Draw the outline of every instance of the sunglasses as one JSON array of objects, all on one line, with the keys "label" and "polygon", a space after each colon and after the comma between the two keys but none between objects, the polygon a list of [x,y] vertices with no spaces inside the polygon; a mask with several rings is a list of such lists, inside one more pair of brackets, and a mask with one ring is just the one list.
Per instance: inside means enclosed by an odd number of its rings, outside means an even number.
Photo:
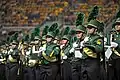
[{"label": "sunglasses", "polygon": [[86,27],[89,29],[95,28],[93,27]]}]

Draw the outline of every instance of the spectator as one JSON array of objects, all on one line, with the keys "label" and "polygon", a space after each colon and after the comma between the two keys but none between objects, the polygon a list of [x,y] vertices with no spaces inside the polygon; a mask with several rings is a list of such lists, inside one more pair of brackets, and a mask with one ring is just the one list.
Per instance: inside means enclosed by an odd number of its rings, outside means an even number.
[{"label": "spectator", "polygon": [[37,0],[37,5],[42,5],[43,1],[44,0]]},{"label": "spectator", "polygon": [[25,0],[15,0],[20,4],[24,4],[25,2]]}]

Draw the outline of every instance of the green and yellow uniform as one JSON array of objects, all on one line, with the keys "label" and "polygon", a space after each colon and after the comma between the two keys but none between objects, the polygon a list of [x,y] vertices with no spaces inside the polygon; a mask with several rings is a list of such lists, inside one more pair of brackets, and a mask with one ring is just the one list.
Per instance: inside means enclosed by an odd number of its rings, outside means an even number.
[{"label": "green and yellow uniform", "polygon": [[113,37],[112,35],[112,40],[111,47],[112,45],[111,51],[112,49],[112,55],[110,57],[108,68],[109,72],[108,70],[108,79],[111,80],[111,78],[118,80],[120,79],[120,75],[119,77],[120,71],[120,63],[119,65],[120,59],[120,18],[117,18],[114,24],[115,32],[112,33]]},{"label": "green and yellow uniform", "polygon": [[[4,47],[5,47],[5,44],[0,44],[0,79],[5,80],[6,79],[5,76],[5,64],[6,58],[5,60],[5,55],[7,52]],[[4,43],[3,41],[2,43]]]},{"label": "green and yellow uniform", "polygon": [[25,61],[26,59],[25,64],[24,71],[28,73],[24,73],[24,80],[40,80],[40,76],[38,75],[40,75],[40,71],[39,71],[41,63],[40,65],[40,61],[41,57],[40,54],[39,49],[41,45],[40,42],[40,29],[41,28],[38,27],[34,28],[34,29],[31,34],[31,36],[30,36],[27,34],[23,40],[24,41],[23,45],[26,46],[27,46],[24,50]]},{"label": "green and yellow uniform", "polygon": [[[86,34],[86,28],[83,25],[78,25],[78,26],[77,25],[75,30],[76,30],[76,36],[73,38],[73,43],[72,43],[72,46],[73,48],[72,49],[74,49],[72,53],[73,54],[73,57],[72,57],[72,80],[80,80],[81,77],[81,74],[80,73],[81,73],[81,62],[83,61],[81,60],[83,56],[82,52],[83,44],[82,43]],[[77,35],[83,34],[81,35],[81,37],[79,37]],[[77,37],[76,36],[77,36]]]},{"label": "green and yellow uniform", "polygon": [[99,52],[100,53],[101,53],[103,49],[103,43],[101,42],[103,42],[101,37],[99,35],[95,34],[96,35],[90,35],[88,36],[88,40],[85,44],[85,47],[83,49],[83,53],[87,56],[83,56],[83,58],[91,57],[92,58],[99,58],[100,56]]},{"label": "green and yellow uniform", "polygon": [[48,42],[44,44],[43,45],[41,48],[42,50],[41,55],[42,53],[41,58],[42,58],[41,61],[41,65],[42,63],[41,68],[41,72],[40,70],[41,74],[40,75],[42,79],[42,80],[46,79],[44,80],[56,80],[57,78],[57,76],[59,72],[57,71],[59,71],[59,67],[60,55],[60,47],[56,44],[52,42],[52,40],[54,40],[55,36],[56,33],[55,33],[58,26],[57,23],[53,23],[55,24],[52,24],[52,26],[50,26],[46,35],[46,40],[49,38],[53,39],[49,42]]},{"label": "green and yellow uniform", "polygon": [[71,39],[73,35],[72,36],[72,32],[73,30],[69,28],[71,27],[66,27],[64,28],[63,28],[61,36],[61,46],[60,44],[61,48],[61,60],[62,58],[61,70],[62,76],[61,74],[62,80],[71,80],[72,79],[71,76],[72,76],[71,71],[71,66],[72,56],[70,52],[69,51],[71,50],[72,46],[71,44],[73,44],[69,41],[72,41],[69,39]]},{"label": "green and yellow uniform", "polygon": [[82,49],[82,55],[83,53],[82,60],[81,71],[81,75],[85,75],[86,77],[81,76],[82,79],[87,78],[89,80],[100,80],[100,56],[103,51],[103,42],[102,38],[98,35],[96,34],[95,30],[97,30],[100,25],[101,27],[101,23],[99,21],[95,20],[91,20],[88,24],[87,27],[89,30],[92,29],[94,29],[94,32],[90,33],[87,33],[89,34],[85,37],[84,42],[84,47]]},{"label": "green and yellow uniform", "polygon": [[[17,36],[18,38],[18,33],[15,33],[11,38],[11,44],[10,42],[11,47],[8,52],[8,55],[6,67],[6,76],[7,80],[14,80],[18,79],[18,74],[19,74],[18,70],[19,66],[20,55],[20,51],[18,49],[18,45],[17,47],[18,43]],[[13,76],[14,76],[14,77],[13,78]]]}]

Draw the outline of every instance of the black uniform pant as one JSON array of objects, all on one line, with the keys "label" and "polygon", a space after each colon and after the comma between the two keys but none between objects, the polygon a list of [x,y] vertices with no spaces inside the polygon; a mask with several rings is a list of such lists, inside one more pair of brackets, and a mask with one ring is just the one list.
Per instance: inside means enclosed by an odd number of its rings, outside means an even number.
[{"label": "black uniform pant", "polygon": [[36,67],[28,67],[24,66],[23,69],[23,80],[40,80],[40,70],[38,65],[38,67],[34,66]]},{"label": "black uniform pant", "polygon": [[120,80],[120,58],[115,59],[111,60],[108,62],[108,71],[107,69],[108,80]]},{"label": "black uniform pant", "polygon": [[87,59],[82,60],[81,71],[81,80],[100,80],[100,64],[98,59],[91,58],[87,58]]},{"label": "black uniform pant", "polygon": [[115,58],[115,63],[114,67],[115,71],[115,76],[116,80],[120,80],[120,58],[116,59]]},{"label": "black uniform pant", "polygon": [[42,65],[40,68],[40,80],[59,80],[58,76],[59,72],[59,65],[57,64],[49,64],[47,65]]},{"label": "black uniform pant", "polygon": [[104,66],[103,62],[101,62],[100,69],[100,80],[107,80],[107,76],[106,69],[106,65]]},{"label": "black uniform pant", "polygon": [[42,66],[36,66],[35,69],[35,74],[36,80],[40,80],[40,67]]},{"label": "black uniform pant", "polygon": [[61,66],[61,71],[62,69],[61,74],[61,79],[64,80],[72,80],[72,75],[71,66],[70,62],[66,60],[66,62],[65,60]]},{"label": "black uniform pant", "polygon": [[114,68],[115,63],[114,60],[109,60],[107,63],[107,80],[115,80],[114,77],[114,71],[115,73]]},{"label": "black uniform pant", "polygon": [[18,75],[18,63],[9,63],[7,64],[6,65],[6,79],[9,80],[17,80],[18,76],[17,73]]},{"label": "black uniform pant", "polygon": [[72,62],[72,80],[80,80],[81,76],[81,61],[74,61],[76,62]]},{"label": "black uniform pant", "polygon": [[5,73],[5,64],[2,64],[1,62],[0,67],[0,80],[6,80]]}]

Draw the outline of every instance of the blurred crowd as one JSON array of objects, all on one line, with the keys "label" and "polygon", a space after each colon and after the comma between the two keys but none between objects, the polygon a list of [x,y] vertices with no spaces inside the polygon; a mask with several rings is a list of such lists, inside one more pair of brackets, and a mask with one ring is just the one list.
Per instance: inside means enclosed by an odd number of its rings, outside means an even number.
[{"label": "blurred crowd", "polygon": [[46,21],[57,21],[61,20],[67,24],[74,24],[76,18],[76,14],[79,12],[81,12],[85,13],[86,18],[87,17],[91,7],[94,5],[99,5],[100,7],[100,11],[99,18],[97,19],[104,21],[104,22],[108,20],[108,18],[113,16],[116,12],[118,7],[117,0],[111,0],[113,1],[107,0],[74,0],[5,0],[0,2],[0,14],[1,18],[0,19],[0,23],[7,26],[31,26],[44,23]]}]

